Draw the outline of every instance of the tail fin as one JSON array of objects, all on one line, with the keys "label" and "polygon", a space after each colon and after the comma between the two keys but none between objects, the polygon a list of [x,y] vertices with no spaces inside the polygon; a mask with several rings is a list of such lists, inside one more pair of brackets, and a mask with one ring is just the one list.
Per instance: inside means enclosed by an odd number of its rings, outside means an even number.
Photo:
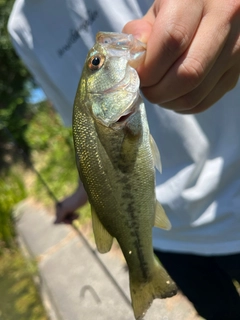
[{"label": "tail fin", "polygon": [[151,280],[149,282],[141,283],[130,274],[130,287],[132,303],[134,314],[136,320],[141,320],[145,315],[152,302],[156,298],[165,298],[174,296],[177,292],[177,288],[175,284],[166,271],[156,260],[155,267]]}]

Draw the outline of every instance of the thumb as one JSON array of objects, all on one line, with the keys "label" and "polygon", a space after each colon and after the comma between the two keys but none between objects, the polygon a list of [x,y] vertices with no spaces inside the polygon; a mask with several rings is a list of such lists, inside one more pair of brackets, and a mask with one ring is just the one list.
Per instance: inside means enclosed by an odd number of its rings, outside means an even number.
[{"label": "thumb", "polygon": [[124,33],[131,34],[137,39],[143,42],[143,43],[147,43],[151,33],[152,29],[152,24],[149,22],[143,19],[136,19],[138,20],[133,20],[127,23],[124,27],[122,31]]}]

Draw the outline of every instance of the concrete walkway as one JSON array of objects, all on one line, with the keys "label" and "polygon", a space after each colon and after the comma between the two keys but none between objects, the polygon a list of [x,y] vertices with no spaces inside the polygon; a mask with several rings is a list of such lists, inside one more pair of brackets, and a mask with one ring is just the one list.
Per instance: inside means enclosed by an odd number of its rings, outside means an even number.
[{"label": "concrete walkway", "polygon": [[[83,236],[82,232],[75,229],[71,226],[62,224],[57,226],[53,224],[54,217],[42,207],[29,200],[25,200],[15,208],[16,226],[20,242],[29,254],[37,261],[40,279],[40,286],[44,302],[51,320],[134,320],[129,293],[128,275],[123,259],[113,252],[103,255],[97,253],[94,246]],[[163,300],[155,300],[146,315],[144,320],[195,320],[200,319],[191,305],[181,294],[172,298]]]}]

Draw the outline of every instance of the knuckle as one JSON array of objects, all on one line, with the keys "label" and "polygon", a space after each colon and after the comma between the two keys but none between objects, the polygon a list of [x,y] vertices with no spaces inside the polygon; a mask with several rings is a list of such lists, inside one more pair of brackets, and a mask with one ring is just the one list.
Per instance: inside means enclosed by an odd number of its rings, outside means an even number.
[{"label": "knuckle", "polygon": [[168,52],[172,54],[176,54],[176,51],[180,52],[184,51],[187,47],[190,41],[190,36],[188,31],[187,28],[182,25],[175,23],[171,23],[165,28],[166,38],[165,47]]},{"label": "knuckle", "polygon": [[192,58],[188,57],[182,63],[179,67],[178,72],[179,80],[184,82],[185,84],[185,88],[189,91],[195,89],[202,81],[205,75],[205,69],[203,63],[199,60],[195,58],[191,57]]}]

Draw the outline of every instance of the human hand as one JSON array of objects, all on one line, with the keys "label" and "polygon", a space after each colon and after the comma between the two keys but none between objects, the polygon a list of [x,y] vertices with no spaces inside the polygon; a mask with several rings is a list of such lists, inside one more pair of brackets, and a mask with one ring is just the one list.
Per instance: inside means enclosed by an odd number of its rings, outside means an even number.
[{"label": "human hand", "polygon": [[71,224],[73,221],[79,217],[75,212],[78,208],[84,205],[87,201],[87,195],[85,190],[81,182],[80,181],[78,187],[74,193],[66,198],[61,202],[56,204],[56,219],[54,223],[56,224],[61,223]]},{"label": "human hand", "polygon": [[124,27],[123,32],[133,34],[136,38],[148,44],[145,61],[138,69],[141,82],[142,92],[149,101],[180,113],[198,113],[208,108],[220,99],[224,94],[235,86],[239,78],[240,70],[240,0],[228,0],[224,1],[214,0],[155,0],[152,6],[142,19],[131,21]]}]

